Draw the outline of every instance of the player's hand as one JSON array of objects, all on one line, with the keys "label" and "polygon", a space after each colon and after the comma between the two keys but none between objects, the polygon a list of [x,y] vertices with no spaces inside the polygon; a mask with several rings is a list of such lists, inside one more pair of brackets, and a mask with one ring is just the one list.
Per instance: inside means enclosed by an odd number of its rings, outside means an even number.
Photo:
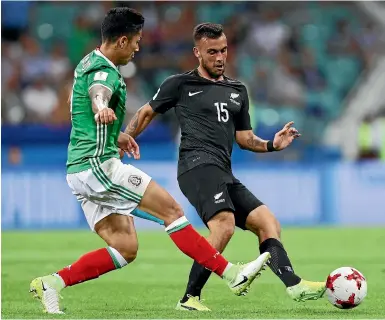
[{"label": "player's hand", "polygon": [[[118,145],[121,150],[127,154],[127,156],[131,158],[133,156],[135,160],[139,160],[140,158],[140,152],[139,147],[134,138],[126,134],[121,133],[119,137]],[[123,157],[120,151],[120,156],[122,160]],[[124,137],[123,141],[122,142],[122,137]]]},{"label": "player's hand", "polygon": [[111,108],[105,108],[96,113],[95,116],[95,120],[97,123],[104,124],[112,124],[117,118],[114,112]]},{"label": "player's hand", "polygon": [[295,122],[291,121],[284,126],[282,130],[281,130],[275,134],[273,142],[273,146],[276,150],[280,150],[284,149],[290,145],[293,141],[295,139],[301,136],[301,134],[293,127],[292,126]]}]

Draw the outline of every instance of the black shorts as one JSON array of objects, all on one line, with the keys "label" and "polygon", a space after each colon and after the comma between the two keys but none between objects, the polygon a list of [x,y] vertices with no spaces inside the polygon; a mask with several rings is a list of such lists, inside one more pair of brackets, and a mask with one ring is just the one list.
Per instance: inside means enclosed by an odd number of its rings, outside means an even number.
[{"label": "black shorts", "polygon": [[190,170],[178,177],[178,182],[181,190],[188,200],[194,206],[202,220],[206,225],[211,218],[221,211],[231,211],[234,213],[236,226],[244,230],[246,229],[245,225],[247,217],[251,211],[264,204],[260,200],[255,197],[243,184],[230,173],[215,165],[208,164],[204,164]]}]

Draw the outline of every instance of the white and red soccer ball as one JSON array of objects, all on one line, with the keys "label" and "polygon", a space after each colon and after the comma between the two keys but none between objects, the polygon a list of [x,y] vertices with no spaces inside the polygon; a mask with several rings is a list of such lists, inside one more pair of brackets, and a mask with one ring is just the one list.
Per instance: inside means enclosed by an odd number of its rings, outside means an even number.
[{"label": "white and red soccer ball", "polygon": [[355,307],[359,305],[367,295],[367,282],[365,278],[362,273],[355,269],[350,267],[342,267],[335,270],[328,276],[326,284],[326,294],[329,301],[335,306],[342,309],[350,309]]}]

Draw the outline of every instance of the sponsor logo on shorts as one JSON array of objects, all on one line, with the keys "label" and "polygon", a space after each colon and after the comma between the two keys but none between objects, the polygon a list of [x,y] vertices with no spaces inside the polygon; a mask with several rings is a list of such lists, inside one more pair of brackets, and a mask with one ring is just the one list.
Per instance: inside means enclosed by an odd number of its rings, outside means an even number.
[{"label": "sponsor logo on shorts", "polygon": [[134,186],[136,187],[140,186],[140,185],[142,182],[142,178],[140,176],[136,175],[130,175],[128,179],[128,182]]},{"label": "sponsor logo on shorts", "polygon": [[222,197],[223,193],[224,192],[221,192],[215,195],[214,196],[214,201],[215,199],[214,203],[218,204],[226,201],[224,200],[226,199],[219,199]]}]

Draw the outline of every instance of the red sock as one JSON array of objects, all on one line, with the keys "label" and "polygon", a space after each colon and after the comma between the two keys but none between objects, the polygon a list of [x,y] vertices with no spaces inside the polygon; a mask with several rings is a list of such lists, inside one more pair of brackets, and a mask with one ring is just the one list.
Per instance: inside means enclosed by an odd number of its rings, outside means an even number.
[{"label": "red sock", "polygon": [[182,252],[196,261],[201,265],[217,274],[221,277],[225,269],[229,262],[214,248],[210,245],[208,241],[197,232],[189,223],[186,218],[184,218],[181,224],[167,227],[166,230],[173,241]]},{"label": "red sock", "polygon": [[102,248],[95,251],[90,252],[80,257],[77,261],[70,265],[57,272],[64,282],[66,286],[71,286],[89,280],[97,278],[101,275],[116,269],[119,268],[114,262],[109,252],[106,248]]}]

